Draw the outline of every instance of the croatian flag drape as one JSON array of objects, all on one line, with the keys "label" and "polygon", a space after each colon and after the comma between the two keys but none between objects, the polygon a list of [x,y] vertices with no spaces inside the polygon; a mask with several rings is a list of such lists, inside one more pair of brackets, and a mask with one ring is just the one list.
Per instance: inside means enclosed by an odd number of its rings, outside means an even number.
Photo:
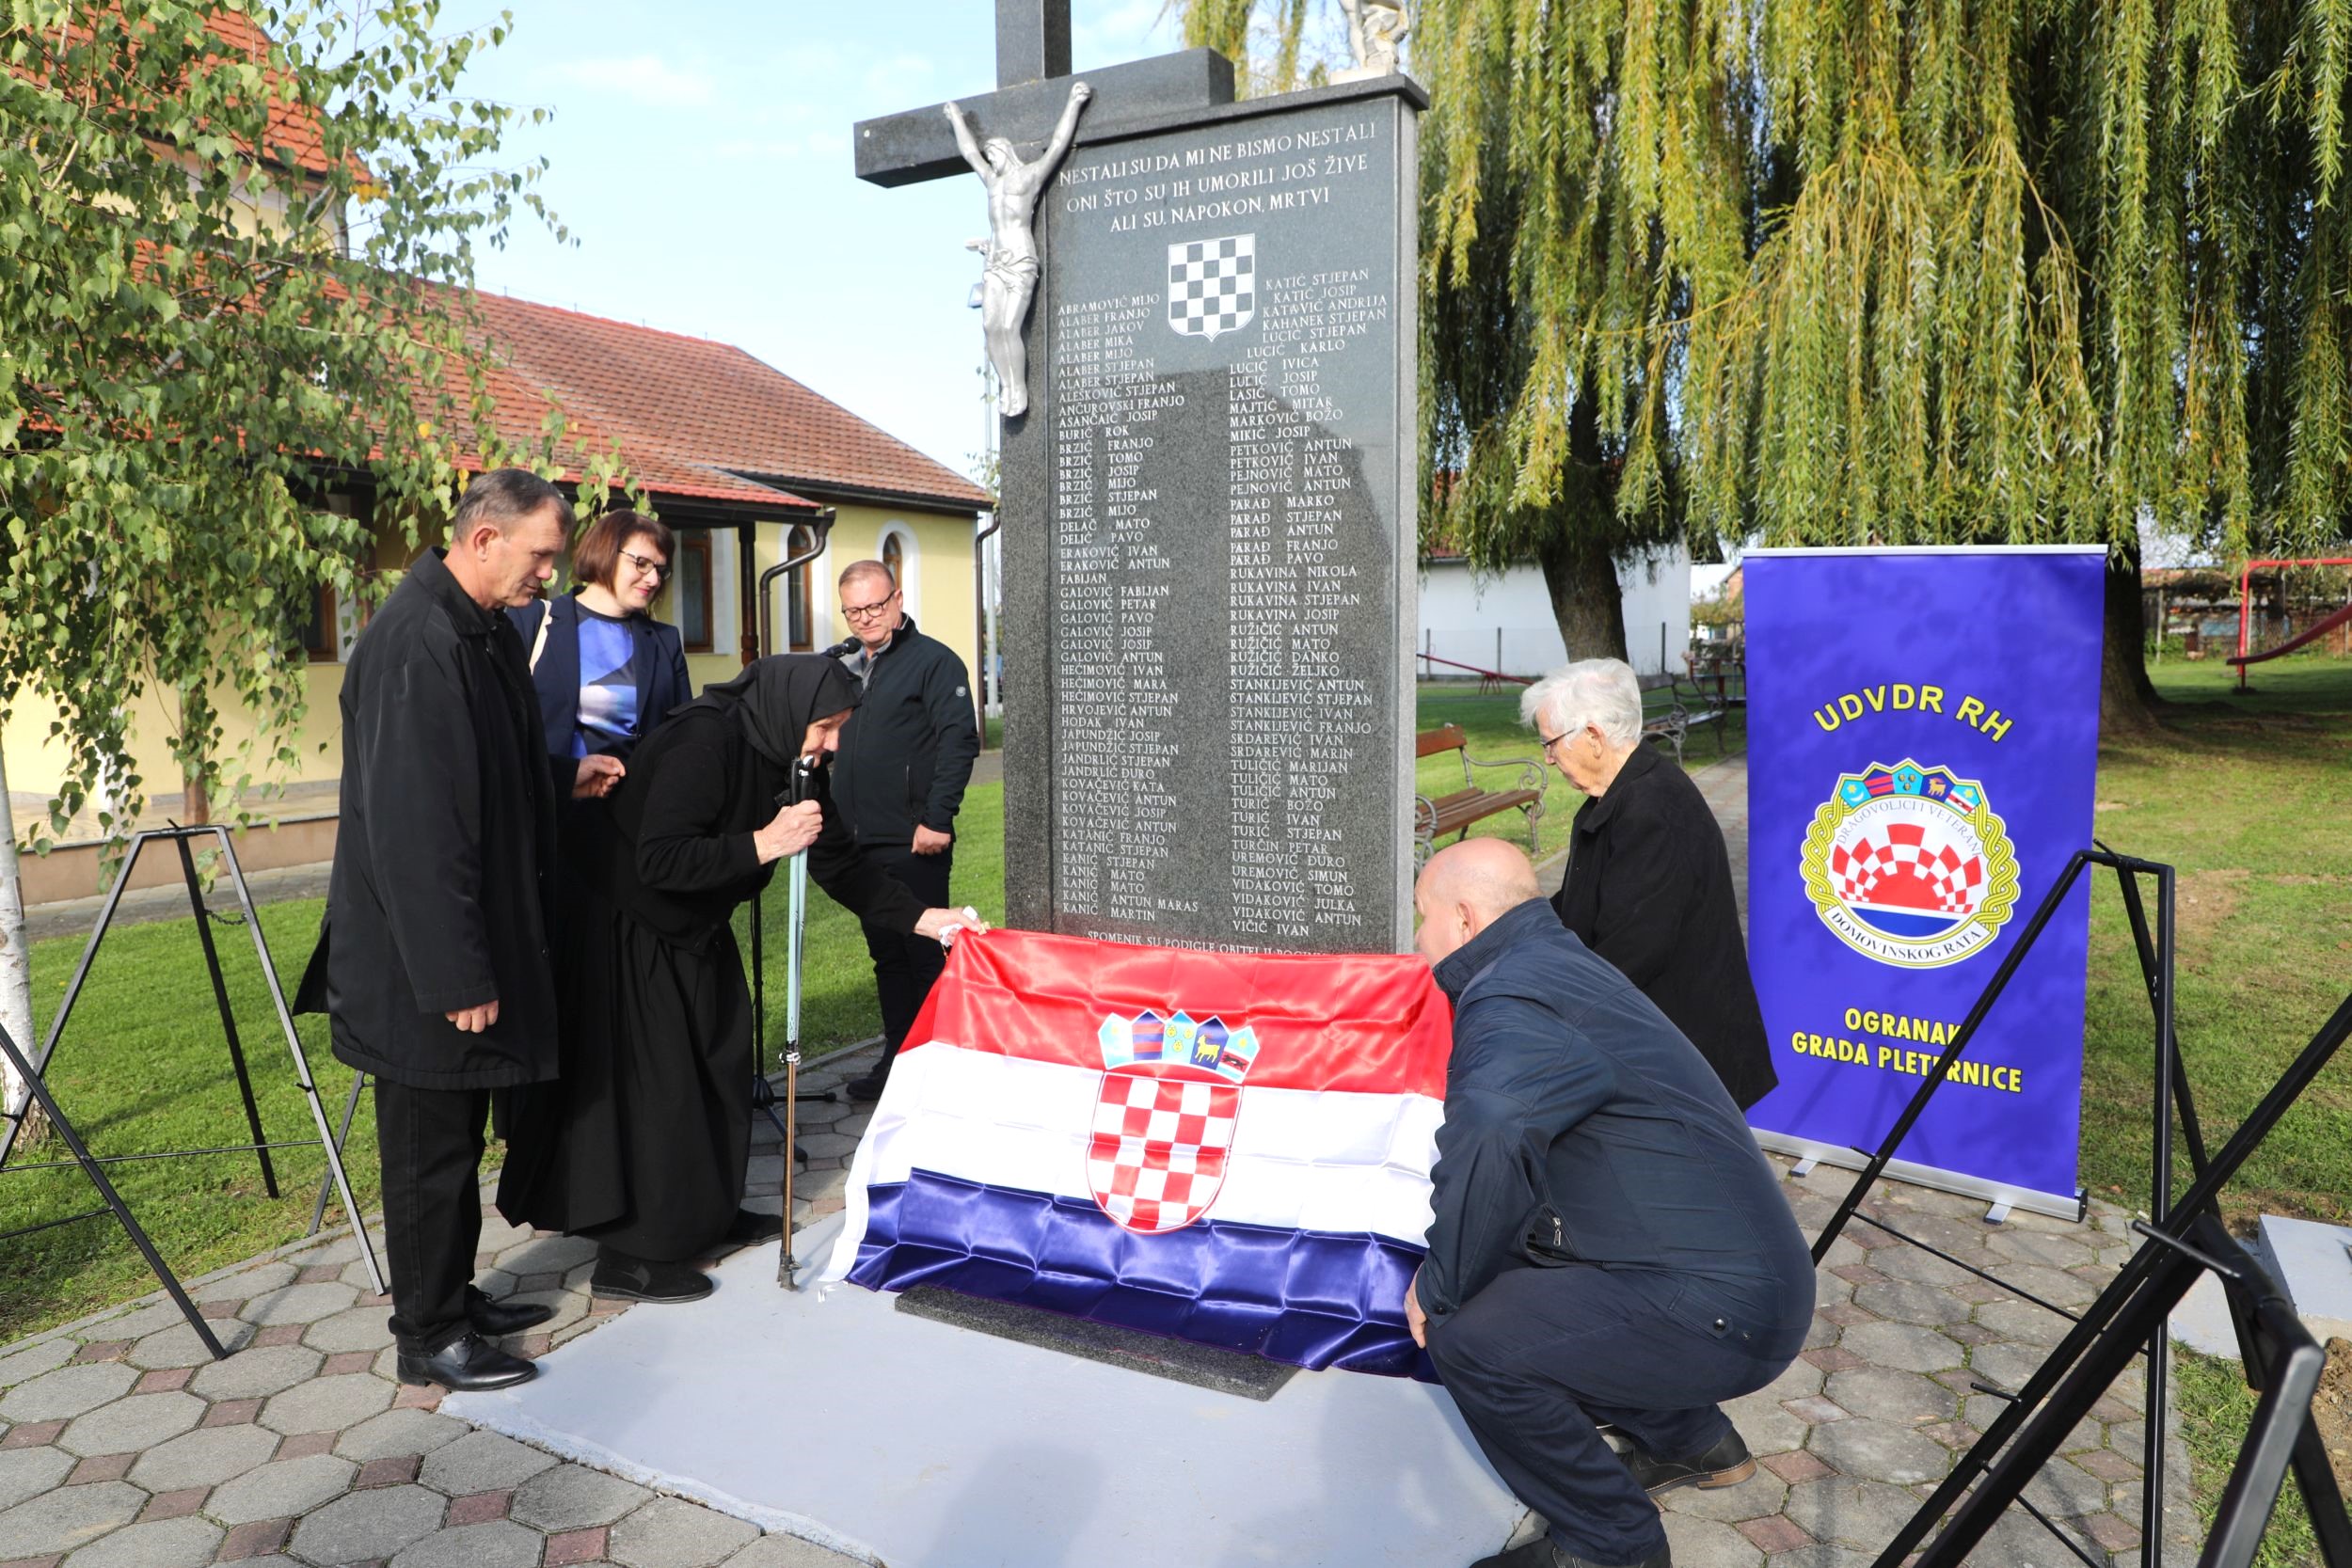
[{"label": "croatian flag drape", "polygon": [[928,1284],[1296,1364],[1408,1374],[1419,1359],[1402,1318],[1402,1292],[1422,1255],[1451,1027],[1450,1009],[1425,964],[1405,957],[1222,954],[999,930],[960,941],[907,1041],[851,1165],[844,1228],[825,1275],[888,1291]]}]

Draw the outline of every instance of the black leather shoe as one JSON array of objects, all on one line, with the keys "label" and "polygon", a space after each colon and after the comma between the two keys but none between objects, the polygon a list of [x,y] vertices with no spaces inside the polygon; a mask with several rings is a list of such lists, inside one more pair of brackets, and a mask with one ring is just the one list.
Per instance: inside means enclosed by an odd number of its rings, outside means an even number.
[{"label": "black leather shoe", "polygon": [[1746,1445],[1735,1429],[1704,1453],[1685,1460],[1662,1460],[1635,1446],[1619,1454],[1638,1484],[1653,1497],[1688,1484],[1709,1489],[1737,1485],[1754,1476],[1756,1466]]},{"label": "black leather shoe", "polygon": [[469,1296],[467,1307],[467,1317],[469,1324],[476,1333],[487,1338],[494,1338],[515,1334],[547,1322],[554,1316],[555,1308],[546,1304],[495,1301],[485,1296]]},{"label": "black leather shoe", "polygon": [[592,1295],[654,1304],[675,1304],[695,1301],[712,1294],[713,1281],[686,1264],[644,1259],[610,1252],[600,1252],[591,1284]]},{"label": "black leather shoe", "polygon": [[532,1362],[517,1357],[490,1343],[480,1335],[469,1331],[428,1355],[401,1352],[397,1358],[398,1381],[411,1386],[437,1385],[450,1391],[480,1391],[505,1387],[532,1380],[539,1370]]},{"label": "black leather shoe", "polygon": [[781,1216],[739,1209],[728,1227],[725,1239],[731,1243],[740,1246],[753,1245],[779,1238],[784,1231]]},{"label": "black leather shoe", "polygon": [[857,1102],[874,1102],[882,1097],[889,1076],[887,1063],[848,1082],[843,1087],[851,1101]]},{"label": "black leather shoe", "polygon": [[[1553,1544],[1547,1535],[1506,1552],[1480,1560],[1470,1568],[1606,1568],[1602,1564],[1568,1552]],[[1671,1568],[1672,1558],[1670,1546],[1642,1560],[1632,1568]]]}]

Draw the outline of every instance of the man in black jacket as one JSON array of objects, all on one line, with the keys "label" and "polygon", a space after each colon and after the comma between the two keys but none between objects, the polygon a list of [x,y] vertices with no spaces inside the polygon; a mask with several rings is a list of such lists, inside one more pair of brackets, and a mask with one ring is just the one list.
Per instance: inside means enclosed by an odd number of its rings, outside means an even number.
[{"label": "man in black jacket", "polygon": [[[965,665],[949,647],[921,634],[903,611],[899,584],[882,562],[859,561],[845,568],[838,580],[842,611],[859,644],[841,662],[864,687],[863,700],[845,730],[831,771],[830,797],[869,865],[900,881],[927,909],[948,906],[955,820],[980,745]],[[875,1069],[846,1085],[855,1101],[879,1100],[893,1062],[930,990],[945,967],[945,949],[935,941],[869,921],[863,924],[873,964],[883,1028],[884,1053]]]},{"label": "man in black jacket", "polygon": [[1745,1110],[1775,1086],[1777,1081],[1749,968],[1724,833],[1699,789],[1678,765],[1644,741],[1642,695],[1633,670],[1620,659],[1577,661],[1534,684],[1522,697],[1522,717],[1536,728],[1546,756],[1586,799],[1575,816],[1569,865],[1553,908],[1567,929],[1640,988],[1713,1068],[1737,1105]]},{"label": "man in black jacket", "polygon": [[[1812,1259],[1772,1171],[1715,1073],[1653,1005],[1558,922],[1521,851],[1497,839],[1474,839],[1433,856],[1416,887],[1420,949],[1455,1006],[1454,1036],[1435,1168],[1427,1257],[1406,1293],[1405,1314],[1497,1474],[1549,1524],[1547,1535],[1478,1568],[1663,1568],[1671,1560],[1651,1495],[1680,1485],[1731,1486],[1754,1474],[1755,1462],[1718,1404],[1771,1384],[1800,1351],[1815,1305]],[[1605,1422],[1633,1444],[1621,1457],[1598,1433]]]},{"label": "man in black jacket", "polygon": [[504,1386],[532,1376],[533,1367],[487,1342],[552,1316],[546,1306],[495,1304],[470,1284],[480,1227],[479,1168],[491,1092],[556,1074],[556,1005],[548,956],[557,789],[598,796],[619,780],[620,763],[607,756],[551,763],[540,731],[522,644],[502,611],[530,602],[551,576],[571,514],[557,490],[528,471],[508,468],[482,475],[469,485],[452,520],[449,547],[420,557],[357,641],[340,698],[344,748],[339,830],[325,923],[297,1006],[329,1013],[335,1056],[373,1076],[399,1378],[457,1389]]}]

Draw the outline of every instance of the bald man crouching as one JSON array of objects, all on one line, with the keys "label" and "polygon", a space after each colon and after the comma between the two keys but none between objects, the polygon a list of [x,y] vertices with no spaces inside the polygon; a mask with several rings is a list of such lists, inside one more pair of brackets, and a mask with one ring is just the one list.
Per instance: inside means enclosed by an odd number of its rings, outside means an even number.
[{"label": "bald man crouching", "polygon": [[[1755,1461],[1718,1404],[1770,1385],[1801,1350],[1815,1303],[1812,1259],[1771,1170],[1715,1072],[1648,999],[1560,924],[1523,853],[1498,840],[1470,840],[1433,856],[1416,886],[1420,950],[1455,1007],[1454,1035],[1436,1166],[1427,1257],[1406,1294],[1405,1314],[1488,1460],[1514,1493],[1548,1523],[1548,1534],[1474,1568],[1662,1568],[1672,1560],[1652,1495],[1683,1485],[1731,1486],[1754,1474]],[[1612,1424],[1634,1445],[1621,1456],[1598,1433]]]}]

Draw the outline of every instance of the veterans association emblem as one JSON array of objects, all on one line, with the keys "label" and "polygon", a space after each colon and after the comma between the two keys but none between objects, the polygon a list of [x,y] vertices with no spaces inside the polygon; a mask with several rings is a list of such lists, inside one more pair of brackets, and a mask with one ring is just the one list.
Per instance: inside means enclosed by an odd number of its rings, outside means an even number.
[{"label": "veterans association emblem", "polygon": [[1980,783],[1907,759],[1891,766],[1873,763],[1865,772],[1841,776],[1832,799],[1819,808],[1804,842],[1802,872],[1820,918],[1849,946],[1881,963],[1914,969],[1938,968],[1962,961],[1992,942],[2011,913],[2018,893],[2018,868],[2002,819],[1993,813]]},{"label": "veterans association emblem", "polygon": [[1216,1016],[1197,1022],[1182,1010],[1165,1018],[1147,1008],[1132,1017],[1107,1016],[1098,1033],[1106,1068],[1098,1089],[1088,1158],[1089,1191],[1108,1217],[1129,1231],[1149,1235],[1174,1231],[1200,1218],[1214,1202],[1223,1183],[1240,1106],[1240,1088],[1260,1049],[1253,1029],[1229,1026]]},{"label": "veterans association emblem", "polygon": [[1221,335],[1248,325],[1254,317],[1255,280],[1254,233],[1168,245],[1168,324],[1180,335],[1205,337],[1213,341]]}]

